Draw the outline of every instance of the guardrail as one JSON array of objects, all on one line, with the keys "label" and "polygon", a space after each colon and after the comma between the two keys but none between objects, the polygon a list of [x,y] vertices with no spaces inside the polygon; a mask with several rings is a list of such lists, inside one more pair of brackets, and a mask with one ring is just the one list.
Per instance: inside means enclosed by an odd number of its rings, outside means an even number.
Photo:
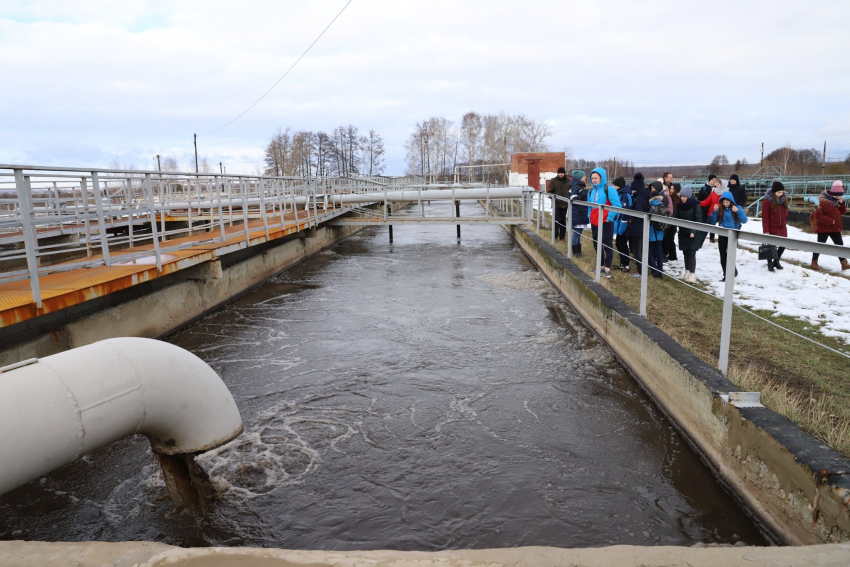
[{"label": "guardrail", "polygon": [[[728,228],[637,211],[616,206],[585,202],[577,203],[550,193],[542,193],[530,189],[522,196],[521,209],[522,217],[535,227],[538,235],[542,224],[548,222],[551,228],[551,245],[555,245],[554,215],[547,217],[544,210],[544,199],[549,199],[553,212],[557,201],[566,203],[568,208],[566,222],[566,242],[572,242],[572,216],[575,205],[597,209],[600,216],[607,210],[631,217],[643,219],[643,243],[640,262],[642,272],[639,311],[641,316],[647,317],[648,275],[650,222],[654,219],[669,225],[715,234],[729,238],[725,270],[726,275],[723,301],[720,348],[717,368],[726,376],[728,370],[734,289],[735,285],[737,244],[739,240],[838,257],[850,257],[850,247],[819,243],[764,234],[756,234]],[[596,249],[595,281],[601,282],[602,258],[602,246],[600,242]],[[572,247],[567,248],[567,257],[572,259]],[[510,202],[501,205],[511,207]],[[849,358],[847,354],[834,351]]]},{"label": "guardrail", "polygon": [[[226,228],[242,222],[246,241],[249,237],[249,220],[260,220],[268,238],[269,230],[306,220],[310,227],[320,222],[320,207],[326,212],[330,203],[339,215],[342,208],[340,196],[414,186],[415,179],[373,177],[306,178],[82,168],[0,164],[0,263],[11,265],[26,263],[26,269],[12,268],[0,271],[0,282],[29,279],[33,300],[39,309],[43,305],[39,277],[50,273],[102,265],[111,266],[115,262],[109,251],[153,245],[153,256],[158,271],[162,272],[162,255],[167,252],[208,242],[227,240]],[[208,232],[208,239],[169,246],[166,241]],[[41,266],[63,255],[78,256],[85,254],[85,259],[52,266]],[[149,250],[121,254],[121,263],[152,255]],[[56,237],[63,242],[38,243]]]}]

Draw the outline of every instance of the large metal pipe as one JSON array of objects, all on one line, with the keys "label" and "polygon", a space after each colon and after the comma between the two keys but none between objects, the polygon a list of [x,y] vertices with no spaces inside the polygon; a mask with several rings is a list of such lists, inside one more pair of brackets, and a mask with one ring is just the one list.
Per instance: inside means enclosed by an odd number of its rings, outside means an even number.
[{"label": "large metal pipe", "polygon": [[168,343],[144,338],[113,338],[40,359],[35,359],[0,369],[0,495],[99,448],[133,434],[143,434],[150,440],[153,450],[160,455],[192,454],[212,449],[230,441],[242,432],[242,421],[232,396],[216,372],[195,355]]}]

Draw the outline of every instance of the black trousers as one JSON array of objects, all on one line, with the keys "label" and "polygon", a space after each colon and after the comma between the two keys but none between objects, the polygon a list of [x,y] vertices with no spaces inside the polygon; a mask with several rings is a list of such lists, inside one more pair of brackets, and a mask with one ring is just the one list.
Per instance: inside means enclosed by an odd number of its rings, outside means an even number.
[{"label": "black trousers", "polygon": [[629,243],[629,247],[631,254],[635,261],[636,269],[636,273],[641,273],[642,268],[641,263],[643,245],[642,236],[628,236]]},{"label": "black trousers", "polygon": [[[725,278],[726,270],[726,266],[728,243],[728,237],[722,236],[718,236],[718,247],[720,254],[720,259],[723,271]],[[736,275],[737,275],[737,270],[735,271]]]},{"label": "black trousers", "polygon": [[616,247],[619,253],[620,265],[628,269],[630,262],[629,237],[618,233],[615,238]]},{"label": "black trousers", "polygon": [[568,209],[565,207],[561,208],[555,207],[555,231],[556,239],[562,240],[565,239],[566,231],[566,218]]},{"label": "black trousers", "polygon": [[693,273],[695,273],[696,261],[696,250],[681,250],[684,257],[684,262],[686,271]]},{"label": "black trousers", "polygon": [[[834,233],[817,233],[817,243],[826,243],[827,239],[830,238],[834,244],[838,245],[843,246],[843,240],[842,235],[839,231]],[[813,253],[812,261],[817,261],[819,257],[819,253]],[[843,262],[846,258],[839,258],[839,261]]]},{"label": "black trousers", "polygon": [[[610,268],[612,264],[614,252],[613,247],[613,222],[602,222],[602,243],[603,247],[602,254],[602,265],[607,268]],[[592,224],[592,233],[595,250],[598,245],[598,227]]]},{"label": "black trousers", "polygon": [[672,260],[676,260],[677,256],[676,251],[677,249],[675,241],[678,226],[669,226],[664,232],[664,237],[662,247],[665,259]]}]

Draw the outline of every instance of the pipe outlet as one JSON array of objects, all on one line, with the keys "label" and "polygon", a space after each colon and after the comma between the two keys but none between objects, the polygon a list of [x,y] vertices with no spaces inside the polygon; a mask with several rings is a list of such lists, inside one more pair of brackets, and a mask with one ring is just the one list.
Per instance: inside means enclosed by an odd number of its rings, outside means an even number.
[{"label": "pipe outlet", "polygon": [[145,338],[113,338],[40,359],[35,359],[0,369],[0,495],[99,448],[130,435],[141,434],[148,438],[154,451],[162,455],[188,454],[206,451],[229,442],[242,432],[242,421],[233,397],[216,372],[194,354],[168,343]]}]

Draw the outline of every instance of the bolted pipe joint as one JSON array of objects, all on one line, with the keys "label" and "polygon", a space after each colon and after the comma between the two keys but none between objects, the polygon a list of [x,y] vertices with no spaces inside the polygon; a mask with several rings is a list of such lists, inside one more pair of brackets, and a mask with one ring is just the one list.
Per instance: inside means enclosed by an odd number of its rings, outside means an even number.
[{"label": "bolted pipe joint", "polygon": [[216,372],[195,355],[168,343],[145,338],[113,338],[40,359],[35,359],[0,369],[0,495],[99,448],[133,434],[146,435],[156,453],[163,456],[199,453],[223,445],[240,435],[243,425],[233,397]]}]

